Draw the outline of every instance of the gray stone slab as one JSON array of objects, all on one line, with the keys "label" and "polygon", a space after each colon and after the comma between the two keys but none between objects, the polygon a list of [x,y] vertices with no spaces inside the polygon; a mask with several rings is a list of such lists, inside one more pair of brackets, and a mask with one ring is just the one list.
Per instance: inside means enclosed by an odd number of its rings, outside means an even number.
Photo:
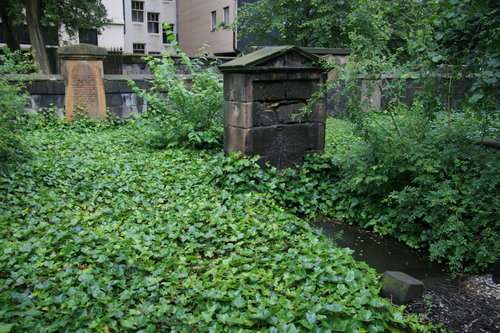
[{"label": "gray stone slab", "polygon": [[380,293],[380,296],[390,299],[393,304],[400,305],[406,304],[421,297],[424,289],[424,284],[420,281],[402,272],[396,271],[386,271],[381,278],[382,286]]}]

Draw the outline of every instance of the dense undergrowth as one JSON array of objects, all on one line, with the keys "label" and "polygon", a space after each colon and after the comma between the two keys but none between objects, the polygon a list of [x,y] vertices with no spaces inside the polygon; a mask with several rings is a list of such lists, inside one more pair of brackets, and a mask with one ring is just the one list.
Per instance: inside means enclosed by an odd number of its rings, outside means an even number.
[{"label": "dense undergrowth", "polygon": [[385,112],[377,115],[373,113],[364,124],[348,125],[336,121],[337,127],[344,128],[343,138],[336,137],[336,131],[330,131],[330,148],[325,158],[334,160],[341,170],[341,177],[336,186],[343,194],[334,206],[336,216],[348,222],[371,228],[382,234],[390,234],[416,248],[421,247],[429,249],[431,259],[447,263],[455,275],[465,272],[490,272],[494,262],[500,258],[500,223],[498,216],[500,209],[500,151],[478,144],[470,138],[500,137],[500,126],[498,122],[477,122],[465,112],[437,113],[431,121],[416,112],[404,111],[393,117]]},{"label": "dense undergrowth", "polygon": [[[148,148],[140,122],[116,128],[100,125],[93,129],[89,121],[76,121],[71,126],[56,124],[40,129],[35,126],[20,135],[33,154],[31,159],[4,170],[0,178],[0,243],[0,331],[5,332],[239,332],[329,332],[426,331],[415,318],[404,315],[402,309],[377,296],[379,288],[375,271],[362,263],[355,262],[347,249],[335,248],[327,238],[311,230],[307,223],[293,215],[268,193],[244,188],[238,181],[239,169],[251,169],[249,160],[233,156],[226,159],[221,152],[184,149],[155,150]],[[275,178],[276,189],[281,186],[281,178]]]},{"label": "dense undergrowth", "polygon": [[[429,121],[413,114],[401,112],[394,119],[384,112],[378,114],[374,110],[363,124],[329,118],[325,154],[307,157],[303,167],[298,170],[291,170],[264,172],[247,161],[235,159],[227,166],[227,170],[238,170],[218,179],[223,186],[238,192],[252,191],[268,193],[291,212],[305,216],[326,215],[350,224],[357,224],[385,235],[389,234],[415,248],[425,248],[429,250],[431,259],[448,264],[453,274],[490,272],[494,263],[500,256],[500,222],[497,217],[500,210],[500,151],[474,143],[469,138],[478,136],[479,129],[485,125],[457,112],[453,116],[446,114],[436,114],[436,119]],[[492,121],[488,127],[488,136],[498,136],[500,125]],[[392,124],[395,119],[398,124],[397,131]]]}]

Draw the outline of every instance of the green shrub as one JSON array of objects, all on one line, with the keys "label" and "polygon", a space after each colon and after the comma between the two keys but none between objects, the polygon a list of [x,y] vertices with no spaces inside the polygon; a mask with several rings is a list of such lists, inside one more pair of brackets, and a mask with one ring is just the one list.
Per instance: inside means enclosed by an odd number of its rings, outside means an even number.
[{"label": "green shrub", "polygon": [[316,155],[305,155],[305,161],[302,167],[298,169],[292,169],[278,170],[274,168],[268,168],[265,172],[256,163],[257,157],[249,159],[237,153],[232,153],[229,157],[213,168],[214,183],[218,186],[234,193],[265,193],[273,198],[280,206],[284,207],[290,212],[302,216],[311,217],[323,212],[332,210],[335,205],[335,198],[338,193],[332,185],[338,181],[339,169],[334,159],[327,160]]},{"label": "green shrub", "polygon": [[0,128],[0,171],[5,171],[8,167],[17,162],[22,161],[29,155],[28,150],[23,143],[18,131],[20,126],[19,121],[22,112],[26,103],[26,96],[21,93],[23,86],[23,81],[18,81],[17,85],[7,81],[7,75],[23,73],[32,69],[33,65],[28,55],[23,55],[19,52],[10,53],[5,46],[0,55],[0,97]]},{"label": "green shrub", "polygon": [[[201,57],[193,58],[187,57],[172,40],[177,55],[165,53],[161,59],[150,57],[145,58],[153,71],[153,88],[149,91],[138,89],[132,80],[128,81],[138,96],[146,100],[148,104],[148,111],[143,122],[151,137],[150,143],[157,148],[169,146],[183,146],[187,145],[199,147],[208,147],[219,146],[223,143],[222,130],[222,109],[223,103],[222,80],[213,63],[206,67],[206,58]],[[188,71],[189,75],[177,75],[177,67],[175,59],[179,59],[179,64]],[[169,39],[173,39],[173,35],[170,31]]]},{"label": "green shrub", "polygon": [[58,115],[58,110],[55,105],[51,104],[48,108],[39,108],[36,112],[28,114],[24,114],[21,120],[23,130],[29,131],[43,129],[53,129],[61,127],[64,127],[68,124],[67,121]]},{"label": "green shrub", "polygon": [[[341,181],[333,185],[343,195],[337,202],[336,215],[348,221],[372,228],[383,234],[391,234],[413,247],[429,247],[431,259],[447,262],[456,274],[465,271],[486,272],[500,255],[498,211],[500,207],[500,152],[475,144],[466,137],[478,126],[472,119],[466,120],[463,114],[456,113],[448,120],[448,114],[438,114],[435,121],[425,120],[419,112],[412,112],[406,109],[401,111],[393,118],[386,114],[371,112],[365,121],[352,129],[363,134],[348,148],[338,148],[329,152],[327,156],[335,156],[342,170]],[[340,121],[333,122],[329,125],[339,127],[346,126]],[[397,120],[397,130],[392,120]]]}]

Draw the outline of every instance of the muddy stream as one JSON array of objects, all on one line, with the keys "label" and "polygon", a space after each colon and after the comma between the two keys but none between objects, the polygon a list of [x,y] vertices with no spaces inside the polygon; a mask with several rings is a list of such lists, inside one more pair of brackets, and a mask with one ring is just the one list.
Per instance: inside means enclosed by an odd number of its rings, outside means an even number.
[{"label": "muddy stream", "polygon": [[363,261],[380,273],[387,271],[401,271],[425,283],[441,282],[447,279],[449,275],[445,265],[429,260],[428,255],[425,251],[412,249],[405,244],[387,236],[381,236],[356,226],[352,226],[331,220],[318,220],[310,223],[311,227],[322,229],[324,234],[332,239],[338,247],[354,249],[353,257],[358,261]]}]

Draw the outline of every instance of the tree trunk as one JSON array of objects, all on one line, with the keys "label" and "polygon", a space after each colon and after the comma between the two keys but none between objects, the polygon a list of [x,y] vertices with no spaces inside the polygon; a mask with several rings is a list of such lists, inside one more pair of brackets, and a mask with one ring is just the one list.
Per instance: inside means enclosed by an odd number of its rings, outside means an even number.
[{"label": "tree trunk", "polygon": [[20,45],[16,34],[14,28],[13,21],[8,13],[8,11],[11,5],[9,0],[0,0],[0,19],[2,23],[2,27],[4,35],[6,45],[12,52],[20,50]]},{"label": "tree trunk", "polygon": [[41,0],[26,0],[26,16],[28,28],[32,49],[34,53],[33,56],[39,70],[45,74],[49,74],[51,73],[48,55],[45,47],[45,43],[43,33],[41,22],[42,13]]}]

